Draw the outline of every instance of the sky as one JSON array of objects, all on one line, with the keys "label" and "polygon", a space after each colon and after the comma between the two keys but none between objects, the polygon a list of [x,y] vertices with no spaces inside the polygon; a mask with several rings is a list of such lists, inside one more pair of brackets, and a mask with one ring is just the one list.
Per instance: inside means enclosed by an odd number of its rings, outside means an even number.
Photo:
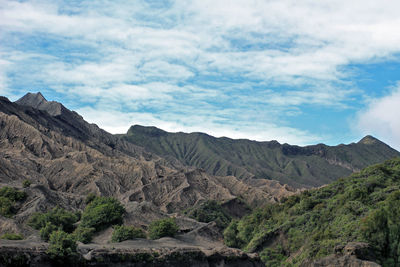
[{"label": "sky", "polygon": [[261,141],[276,140],[280,142],[301,145],[324,143],[331,145],[356,142],[369,133],[400,151],[400,15],[400,0],[332,0],[326,1],[304,0],[215,0],[85,1],[0,1],[0,94],[14,101],[28,92],[41,92],[47,99],[61,102],[68,108],[76,111],[87,120],[112,133],[125,133],[131,125],[137,124],[158,127],[168,131],[203,132],[219,137],[244,138]]}]

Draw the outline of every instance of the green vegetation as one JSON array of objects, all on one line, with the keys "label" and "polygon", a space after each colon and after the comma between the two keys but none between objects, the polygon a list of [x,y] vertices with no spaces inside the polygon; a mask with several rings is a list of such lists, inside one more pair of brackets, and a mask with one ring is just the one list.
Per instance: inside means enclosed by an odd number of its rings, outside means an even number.
[{"label": "green vegetation", "polygon": [[[40,230],[40,235],[43,240],[49,242],[48,255],[54,260],[60,262],[66,261],[73,262],[77,259],[76,246],[76,242],[89,243],[92,239],[95,232],[103,229],[114,224],[122,222],[122,217],[125,211],[121,204],[116,199],[104,197],[94,197],[87,206],[82,216],[80,212],[73,212],[57,207],[45,213],[36,213],[32,215],[27,224],[35,229]],[[81,222],[77,228],[75,225],[81,218]],[[123,233],[119,238],[123,238]],[[136,231],[134,234],[139,235]]]},{"label": "green vegetation", "polygon": [[223,228],[227,227],[231,220],[231,216],[228,213],[217,201],[213,200],[208,200],[200,205],[199,207],[190,210],[186,213],[192,218],[195,219],[200,222],[204,222],[207,223],[213,221],[215,221],[218,227]]},{"label": "green vegetation", "polygon": [[4,197],[0,197],[0,215],[7,217],[11,217],[14,213],[14,209],[13,208],[14,202],[9,199]]},{"label": "green vegetation", "polygon": [[50,236],[49,243],[49,247],[47,252],[50,257],[55,260],[59,260],[61,261],[63,260],[70,261],[78,255],[76,251],[77,246],[75,241],[71,235],[61,230],[59,230],[52,232]]},{"label": "green vegetation", "polygon": [[23,201],[27,197],[27,193],[18,190],[11,187],[4,187],[0,188],[0,215],[7,217],[11,217],[12,216],[16,213],[17,209],[16,209],[15,205],[17,201]]},{"label": "green vegetation", "polygon": [[15,240],[23,240],[24,238],[21,234],[13,233],[6,233],[1,236],[0,235],[0,239]]},{"label": "green vegetation", "polygon": [[84,227],[94,228],[99,231],[113,225],[122,223],[123,215],[125,212],[125,210],[118,200],[108,197],[97,197],[89,203],[86,207],[82,215],[81,222]]},{"label": "green vegetation", "polygon": [[20,201],[24,200],[27,196],[27,194],[26,193],[10,187],[5,186],[7,187],[2,187],[0,190],[0,197],[4,197],[12,201]]},{"label": "green vegetation", "polygon": [[[57,207],[45,213],[36,213],[32,215],[28,222],[28,225],[40,231],[41,238],[45,241],[49,241],[53,233],[62,231],[63,233],[67,234],[69,239],[85,243],[89,243],[92,239],[94,233],[112,225],[117,224],[122,222],[122,217],[125,211],[121,204],[116,199],[104,197],[94,197],[87,206],[82,215],[80,211],[73,212]],[[76,228],[75,225],[80,219],[81,221],[80,225]]]},{"label": "green vegetation", "polygon": [[80,226],[78,226],[72,234],[74,239],[75,240],[87,244],[85,243],[90,243],[92,239],[95,232],[95,228],[86,227]]},{"label": "green vegetation", "polygon": [[153,221],[149,226],[149,237],[152,239],[158,239],[164,237],[174,237],[177,232],[179,228],[175,221],[175,218],[164,218],[166,219],[162,219],[155,221]]},{"label": "green vegetation", "polygon": [[[39,230],[43,228],[47,228],[46,231],[50,231],[50,228],[60,229],[66,232],[71,233],[74,229],[74,225],[79,219],[76,213],[68,211],[60,207],[56,207],[48,212],[44,213],[36,213],[32,215],[27,224],[35,229]],[[51,232],[45,235],[49,236]]]},{"label": "green vegetation", "polygon": [[40,233],[41,239],[47,242],[49,239],[51,234],[55,231],[59,229],[61,229],[54,225],[50,222],[46,222],[45,226],[40,229]]},{"label": "green vegetation", "polygon": [[31,183],[29,180],[25,180],[22,182],[22,186],[25,188],[26,188],[30,187]]},{"label": "green vegetation", "polygon": [[195,166],[202,169],[211,174],[222,176],[233,175],[241,179],[252,177],[277,180],[295,187],[301,187],[318,186],[330,183],[337,179],[351,174],[351,170],[338,164],[332,164],[326,159],[347,164],[359,169],[369,166],[400,155],[398,152],[371,136],[364,137],[360,142],[347,145],[332,146],[318,145],[302,147],[285,144],[282,145],[275,141],[267,142],[257,142],[243,139],[235,140],[227,138],[217,138],[201,133],[169,133],[154,127],[145,127],[136,125],[131,127],[127,133],[121,137],[127,141],[144,147],[151,152],[163,156],[172,156],[181,161],[184,165]]},{"label": "green vegetation", "polygon": [[[335,246],[346,244],[353,241],[367,242],[372,246],[379,262],[384,266],[400,266],[400,225],[398,220],[400,213],[400,159],[393,159],[381,164],[369,167],[358,173],[319,189],[310,190],[286,199],[280,204],[269,204],[238,221],[234,221],[224,230],[225,243],[230,246],[242,248],[247,251],[258,251],[263,261],[269,266],[280,266],[287,264],[297,266],[306,259],[314,259],[323,257],[333,253]],[[289,256],[291,256],[290,262],[286,262]]]},{"label": "green vegetation", "polygon": [[93,193],[89,193],[86,197],[85,199],[85,203],[88,204],[93,201],[96,197],[97,196]]},{"label": "green vegetation", "polygon": [[114,228],[111,241],[114,242],[121,242],[126,240],[130,240],[136,238],[146,238],[146,234],[145,233],[142,229],[133,227],[134,226],[127,226],[121,225],[123,226],[116,225]]}]

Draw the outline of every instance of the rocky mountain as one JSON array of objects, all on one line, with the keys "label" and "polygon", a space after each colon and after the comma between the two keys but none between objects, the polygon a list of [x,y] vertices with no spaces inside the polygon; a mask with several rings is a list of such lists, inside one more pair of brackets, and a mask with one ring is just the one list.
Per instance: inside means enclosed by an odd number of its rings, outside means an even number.
[{"label": "rocky mountain", "polygon": [[216,177],[196,168],[186,167],[178,162],[172,162],[164,159],[102,130],[95,125],[86,122],[76,113],[67,109],[60,103],[47,101],[39,94],[28,94],[13,104],[5,98],[0,98],[0,136],[1,140],[0,179],[1,183],[13,183],[28,179],[36,184],[41,184],[53,190],[81,195],[90,192],[107,196],[115,196],[127,202],[148,202],[153,204],[163,212],[175,212],[190,207],[206,199],[214,199],[222,201],[229,201],[240,195],[251,204],[259,203],[290,192],[278,183],[273,183],[265,189],[246,184],[232,176],[228,177]]},{"label": "rocky mountain", "polygon": [[[252,266],[257,266],[257,257],[250,259],[245,253],[223,246],[221,234],[205,234],[214,231],[208,224],[199,222],[187,217],[183,212],[189,208],[193,208],[208,200],[218,201],[234,216],[241,216],[238,211],[248,212],[247,204],[256,207],[268,202],[274,202],[281,197],[291,195],[296,191],[275,181],[268,181],[255,185],[240,180],[233,176],[215,176],[195,167],[188,167],[176,160],[166,159],[100,129],[97,125],[88,123],[77,113],[69,110],[60,103],[46,100],[41,93],[26,95],[14,103],[4,97],[0,97],[0,188],[9,187],[15,188],[26,194],[26,199],[12,208],[16,211],[11,218],[0,216],[0,235],[11,232],[22,234],[34,248],[30,250],[26,248],[27,241],[1,241],[10,245],[0,247],[0,253],[11,253],[16,252],[40,258],[46,257],[40,253],[44,246],[39,237],[39,232],[30,227],[26,223],[33,213],[48,211],[55,206],[74,211],[84,210],[86,196],[90,193],[100,196],[111,196],[119,200],[125,208],[124,224],[132,225],[146,229],[153,220],[174,216],[179,227],[180,236],[166,241],[149,242],[148,250],[155,251],[164,258],[168,258],[171,253],[184,253],[199,253],[201,260],[195,264],[210,266],[215,259],[219,263],[234,257],[238,260],[225,266],[234,266],[238,262]],[[116,256],[107,249],[102,249],[111,238],[112,229],[107,229],[93,238],[94,244],[85,247],[79,246],[80,252],[84,257],[89,252],[111,260]],[[120,253],[132,253],[139,250],[120,245]],[[25,188],[21,186],[26,179],[32,184]]]},{"label": "rocky mountain", "polygon": [[244,181],[251,179],[256,181],[262,179],[278,181],[296,188],[306,188],[324,185],[360,170],[365,167],[400,155],[400,153],[372,136],[366,136],[356,143],[352,143],[347,145],[329,146],[321,144],[302,147],[286,144],[281,144],[276,141],[260,142],[242,139],[236,140],[224,137],[218,138],[202,133],[170,133],[157,128],[133,125],[125,135],[120,135],[121,139],[143,147],[148,151],[155,153],[161,156],[178,159],[182,164],[204,169],[208,174],[224,176],[232,175]]}]

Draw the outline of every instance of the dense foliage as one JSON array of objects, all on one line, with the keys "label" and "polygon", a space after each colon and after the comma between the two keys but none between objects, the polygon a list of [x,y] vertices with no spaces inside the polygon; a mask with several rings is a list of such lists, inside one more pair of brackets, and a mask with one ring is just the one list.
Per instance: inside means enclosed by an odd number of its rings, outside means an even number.
[{"label": "dense foliage", "polygon": [[228,213],[217,201],[213,200],[208,200],[200,205],[199,207],[190,210],[186,213],[192,218],[195,219],[200,222],[204,222],[207,223],[213,221],[215,221],[218,227],[223,228],[227,227],[231,220],[231,216]]},{"label": "dense foliage", "polygon": [[[36,213],[31,216],[28,222],[28,225],[40,231],[41,240],[48,241],[51,239],[51,235],[56,231],[60,235],[65,235],[59,232],[61,231],[68,235],[68,239],[85,243],[89,243],[92,239],[94,233],[112,225],[121,223],[123,214],[125,210],[122,206],[116,199],[104,197],[91,197],[91,201],[90,201],[82,215],[80,212],[71,212],[59,207],[56,207],[45,213]],[[77,228],[75,225],[80,219],[81,222]]]},{"label": "dense foliage", "polygon": [[0,239],[15,240],[21,240],[25,238],[20,234],[14,233],[6,233],[1,236],[0,235]]},{"label": "dense foliage", "polygon": [[152,239],[158,239],[164,237],[174,237],[177,232],[179,228],[175,221],[175,218],[164,218],[166,219],[162,219],[155,221],[153,221],[149,226],[149,237]]},{"label": "dense foliage", "polygon": [[0,197],[0,215],[7,217],[11,217],[14,213],[14,202],[9,199],[5,197]]},{"label": "dense foliage", "polygon": [[[79,216],[75,213],[71,212],[59,207],[56,207],[51,210],[45,213],[36,213],[32,215],[28,222],[28,225],[38,230],[45,228],[47,228],[47,231],[50,231],[50,228],[54,228],[58,229],[59,228],[64,231],[69,233],[74,230],[74,224],[79,220]],[[49,236],[51,232],[50,232],[45,236]]]},{"label": "dense foliage", "polygon": [[108,227],[115,224],[121,224],[125,210],[118,200],[108,197],[95,197],[86,207],[82,215],[82,219],[81,220],[82,226],[87,227],[94,228],[99,231]]},{"label": "dense foliage", "polygon": [[322,188],[306,191],[299,195],[292,196],[284,200],[282,204],[270,204],[237,221],[233,221],[224,231],[225,243],[230,246],[242,248],[248,251],[259,251],[267,266],[298,265],[306,259],[319,258],[333,253],[335,245],[343,245],[352,241],[368,242],[374,249],[380,263],[386,266],[398,266],[400,262],[400,225],[399,221],[400,209],[400,159],[394,159],[381,164],[369,167],[358,173],[340,180]]},{"label": "dense foliage", "polygon": [[9,187],[5,186],[7,187],[2,187],[0,190],[0,197],[4,197],[9,199],[12,201],[17,201],[24,200],[26,197],[27,196],[25,192],[20,191],[11,187]]},{"label": "dense foliage", "polygon": [[95,232],[95,228],[80,226],[78,226],[72,234],[74,239],[75,240],[86,244],[91,242],[94,234]]},{"label": "dense foliage", "polygon": [[71,235],[61,230],[59,230],[52,232],[50,236],[49,243],[49,247],[47,252],[51,258],[62,261],[63,260],[69,261],[74,258],[77,254],[76,250],[77,246],[75,241]]},{"label": "dense foliage", "polygon": [[145,233],[141,228],[137,228],[132,226],[127,226],[121,225],[123,226],[116,225],[114,228],[111,241],[114,242],[121,242],[126,240],[130,240],[136,238],[146,238],[146,234]]},{"label": "dense foliage", "polygon": [[27,196],[28,195],[24,192],[7,186],[5,187],[0,188],[0,215],[7,217],[10,217],[15,214],[16,210],[17,210],[15,206],[16,202],[24,200]]}]

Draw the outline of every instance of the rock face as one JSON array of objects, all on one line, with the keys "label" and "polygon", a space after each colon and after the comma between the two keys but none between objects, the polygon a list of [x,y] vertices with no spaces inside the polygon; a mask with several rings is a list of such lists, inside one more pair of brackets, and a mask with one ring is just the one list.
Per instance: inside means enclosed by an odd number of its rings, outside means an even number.
[{"label": "rock face", "polygon": [[335,254],[321,259],[310,263],[310,262],[303,264],[302,267],[333,267],[338,266],[361,267],[377,267],[382,266],[374,262],[375,256],[371,249],[367,243],[357,242],[350,242],[346,246],[336,247],[335,250]]},{"label": "rock face", "polygon": [[367,136],[358,142],[347,145],[329,146],[322,144],[302,147],[285,144],[280,144],[276,141],[264,142],[259,142],[243,139],[235,140],[223,137],[218,138],[202,133],[171,133],[152,127],[133,125],[125,135],[120,135],[121,138],[137,145],[143,146],[149,151],[159,155],[172,157],[177,159],[186,165],[193,166],[204,169],[210,174],[222,176],[232,175],[246,182],[250,179],[261,180],[275,180],[295,188],[307,188],[327,184],[341,177],[345,177],[370,165],[382,162],[400,155],[400,153],[372,136]]}]

